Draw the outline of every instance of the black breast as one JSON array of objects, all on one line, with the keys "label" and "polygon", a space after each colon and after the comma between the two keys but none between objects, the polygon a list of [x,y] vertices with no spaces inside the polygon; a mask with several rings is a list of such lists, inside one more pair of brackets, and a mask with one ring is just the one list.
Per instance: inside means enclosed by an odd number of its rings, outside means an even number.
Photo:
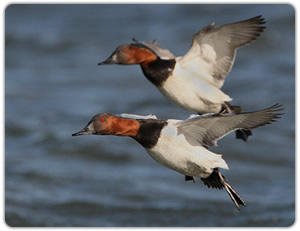
[{"label": "black breast", "polygon": [[136,136],[134,137],[133,138],[139,142],[142,146],[148,149],[150,149],[155,146],[158,141],[162,128],[167,125],[167,122],[165,120],[147,119],[141,119],[143,120],[138,120],[140,123],[140,128]]},{"label": "black breast", "polygon": [[150,63],[146,66],[142,66],[142,70],[144,74],[150,82],[157,86],[162,86],[163,83],[172,73],[176,63],[175,59],[165,60],[158,58],[158,59]]}]

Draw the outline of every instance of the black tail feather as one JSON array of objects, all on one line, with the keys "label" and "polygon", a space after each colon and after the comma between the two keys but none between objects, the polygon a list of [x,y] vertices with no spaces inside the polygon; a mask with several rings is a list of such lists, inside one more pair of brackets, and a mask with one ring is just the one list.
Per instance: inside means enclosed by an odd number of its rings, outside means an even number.
[{"label": "black tail feather", "polygon": [[246,204],[237,192],[226,182],[225,183],[225,188],[227,192],[237,208],[240,210],[240,209],[239,205],[242,204],[240,205],[246,206]]},{"label": "black tail feather", "polygon": [[209,177],[205,178],[201,178],[201,179],[204,183],[206,186],[219,189],[223,189],[225,187],[226,190],[231,199],[234,203],[238,210],[239,209],[240,210],[239,204],[240,205],[246,206],[246,203],[244,201],[236,191],[232,188],[230,184],[226,182],[226,179],[216,167]]}]

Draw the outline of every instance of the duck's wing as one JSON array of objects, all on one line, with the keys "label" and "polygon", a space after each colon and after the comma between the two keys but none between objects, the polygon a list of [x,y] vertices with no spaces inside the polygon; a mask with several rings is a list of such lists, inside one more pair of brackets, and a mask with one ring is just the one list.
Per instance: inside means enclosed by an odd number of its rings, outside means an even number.
[{"label": "duck's wing", "polygon": [[121,113],[123,114],[119,114],[118,116],[123,118],[136,119],[159,119],[156,117],[157,116],[152,114],[144,116],[142,115],[137,115],[133,114]]},{"label": "duck's wing", "polygon": [[255,128],[269,124],[279,118],[282,113],[278,113],[283,110],[281,104],[276,104],[268,108],[261,110],[252,112],[248,112],[236,114],[212,114],[201,116],[191,118],[180,122],[176,124],[178,131],[178,135],[183,134],[187,140],[192,144],[198,143],[199,145],[216,146],[218,140],[227,134],[238,129],[251,129]]},{"label": "duck's wing", "polygon": [[151,42],[145,42],[139,41],[134,38],[132,40],[137,44],[144,46],[152,51],[161,59],[167,60],[171,59],[175,59],[175,57],[168,49],[164,49],[160,47],[157,41],[155,40]]},{"label": "duck's wing", "polygon": [[192,45],[190,49],[184,57],[179,62],[183,65],[191,63],[195,66],[201,67],[199,70],[199,76],[208,75],[210,79],[208,80],[220,88],[223,84],[226,76],[230,71],[234,61],[236,49],[250,43],[256,39],[265,28],[265,27],[261,25],[265,23],[264,18],[258,16],[247,20],[225,25],[214,28],[215,23],[212,23],[204,28],[193,36]]}]

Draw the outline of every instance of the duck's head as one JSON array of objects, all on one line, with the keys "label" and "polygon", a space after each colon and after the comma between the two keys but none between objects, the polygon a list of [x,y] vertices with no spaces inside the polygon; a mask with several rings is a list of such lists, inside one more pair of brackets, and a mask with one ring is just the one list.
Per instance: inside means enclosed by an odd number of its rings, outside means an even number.
[{"label": "duck's head", "polygon": [[76,133],[72,134],[72,136],[87,135],[91,134],[96,135],[104,135],[109,133],[109,129],[111,126],[111,117],[112,115],[104,113],[100,113],[100,114],[95,115],[89,123],[80,131]]},{"label": "duck's head", "polygon": [[129,119],[121,118],[117,116],[111,114],[105,113],[99,113],[101,114],[96,114],[86,126],[80,131],[76,133],[72,134],[72,136],[88,135],[92,134],[93,135],[109,135],[130,136],[134,136],[137,134],[140,125],[138,121],[133,119]]},{"label": "duck's head", "polygon": [[156,60],[158,57],[154,52],[145,46],[141,44],[124,44],[126,45],[121,45],[117,47],[115,51],[113,52],[109,58],[102,62],[98,63],[98,65],[111,64],[117,64],[130,65],[137,64],[146,65],[151,62]]}]

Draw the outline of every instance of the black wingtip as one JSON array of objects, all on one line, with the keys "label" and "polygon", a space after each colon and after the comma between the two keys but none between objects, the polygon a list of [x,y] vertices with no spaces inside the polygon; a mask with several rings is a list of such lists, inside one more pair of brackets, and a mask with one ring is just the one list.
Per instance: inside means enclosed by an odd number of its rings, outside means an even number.
[{"label": "black wingtip", "polygon": [[283,104],[277,103],[268,108],[273,109],[283,110],[284,108],[283,109]]},{"label": "black wingtip", "polygon": [[284,108],[282,104],[278,103],[275,104],[270,107],[265,110],[267,110],[272,113],[274,114],[274,115],[273,119],[277,119],[282,118],[280,117],[286,113],[282,112],[284,111]]},{"label": "black wingtip", "polygon": [[256,16],[252,18],[248,19],[251,20],[256,21],[257,24],[265,24],[266,22],[265,18],[261,15],[257,15],[259,16]]}]

